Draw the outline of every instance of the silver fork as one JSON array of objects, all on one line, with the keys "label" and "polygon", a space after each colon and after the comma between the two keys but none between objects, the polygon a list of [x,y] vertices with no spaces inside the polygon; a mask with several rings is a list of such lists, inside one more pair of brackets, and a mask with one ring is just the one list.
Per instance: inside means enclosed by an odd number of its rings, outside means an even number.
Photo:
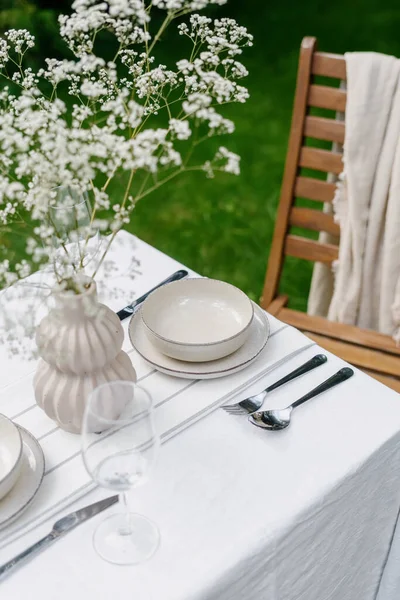
[{"label": "silver fork", "polygon": [[231,405],[223,405],[222,408],[227,412],[234,415],[249,414],[256,412],[261,408],[267,395],[274,390],[287,383],[327,362],[327,357],[323,354],[318,354],[301,366],[297,368],[290,373],[268,387],[258,394],[247,398],[238,403]]}]

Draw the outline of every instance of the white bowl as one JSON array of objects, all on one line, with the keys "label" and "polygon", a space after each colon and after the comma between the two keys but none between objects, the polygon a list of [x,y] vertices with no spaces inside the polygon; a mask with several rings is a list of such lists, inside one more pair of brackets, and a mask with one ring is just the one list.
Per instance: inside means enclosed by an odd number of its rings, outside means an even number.
[{"label": "white bowl", "polygon": [[243,292],[232,285],[224,282],[205,278],[196,278],[177,281],[164,286],[153,292],[144,303],[140,313],[148,338],[157,349],[168,356],[181,360],[195,362],[204,362],[218,359],[233,353],[246,341],[254,311],[253,304]]},{"label": "white bowl", "polygon": [[23,448],[22,439],[18,427],[9,419],[3,415],[0,415],[0,499],[4,497],[12,488],[16,483],[20,473],[22,465],[22,452]]}]

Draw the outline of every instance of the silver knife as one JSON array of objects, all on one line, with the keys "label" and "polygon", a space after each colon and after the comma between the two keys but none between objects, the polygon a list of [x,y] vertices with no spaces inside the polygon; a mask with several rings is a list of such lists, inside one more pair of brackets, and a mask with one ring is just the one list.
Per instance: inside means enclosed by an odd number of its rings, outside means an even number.
[{"label": "silver knife", "polygon": [[12,570],[30,558],[46,548],[55,541],[82,523],[96,515],[114,504],[118,501],[118,496],[117,495],[101,500],[69,514],[55,522],[50,533],[28,548],[0,567],[0,578],[4,577]]},{"label": "silver knife", "polygon": [[144,294],[144,295],[137,299],[129,305],[122,309],[117,312],[117,315],[121,321],[130,316],[134,313],[142,302],[154,291],[158,288],[164,285],[184,278],[188,275],[188,271],[182,269],[177,271],[170,276],[166,279]]}]

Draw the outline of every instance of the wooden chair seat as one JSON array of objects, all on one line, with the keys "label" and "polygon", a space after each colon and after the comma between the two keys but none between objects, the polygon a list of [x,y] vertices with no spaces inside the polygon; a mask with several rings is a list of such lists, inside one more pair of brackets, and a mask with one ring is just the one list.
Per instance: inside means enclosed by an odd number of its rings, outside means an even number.
[{"label": "wooden chair seat", "polygon": [[[322,347],[339,356],[390,387],[400,393],[400,349],[390,337],[371,330],[366,330],[350,325],[333,322],[318,316],[313,316],[294,310],[286,308],[287,296],[279,296],[269,307],[269,312],[281,320],[299,329]],[[395,373],[399,373],[399,377],[395,377]]]},{"label": "wooden chair seat", "polygon": [[[317,52],[315,38],[306,37],[303,41],[301,47],[293,115],[284,175],[274,234],[263,293],[260,303],[262,307],[283,321],[298,328],[324,348],[363,370],[371,376],[400,393],[400,350],[391,337],[374,331],[331,321],[287,308],[289,298],[279,293],[280,278],[286,256],[323,263],[329,266],[338,258],[339,251],[340,231],[332,216],[321,210],[322,203],[333,202],[336,184],[301,172],[305,168],[338,176],[343,170],[342,147],[345,137],[345,124],[343,119],[315,116],[310,114],[311,107],[345,113],[347,96],[345,90],[327,85],[317,85],[315,76],[342,80],[346,80],[346,65],[344,56]],[[326,233],[331,236],[332,243],[323,242],[298,235],[298,228]],[[306,139],[324,140],[337,144],[331,151],[305,144]],[[296,206],[297,198],[304,198],[318,203],[316,209]],[[291,232],[291,227],[296,227],[296,235]]]}]

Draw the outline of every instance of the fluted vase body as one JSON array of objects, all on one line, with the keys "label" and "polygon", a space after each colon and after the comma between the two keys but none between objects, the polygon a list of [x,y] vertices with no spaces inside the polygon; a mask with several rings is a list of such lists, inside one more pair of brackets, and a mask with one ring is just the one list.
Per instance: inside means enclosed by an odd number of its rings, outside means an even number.
[{"label": "fluted vase body", "polygon": [[36,332],[36,340],[41,358],[34,379],[36,403],[64,430],[75,433],[80,433],[86,401],[92,391],[100,384],[115,380],[123,380],[136,381],[136,374],[128,355],[121,350],[124,336],[120,320],[114,312],[97,300],[96,288],[94,281],[85,292],[78,295],[67,292],[55,293],[55,306],[41,322]]}]

